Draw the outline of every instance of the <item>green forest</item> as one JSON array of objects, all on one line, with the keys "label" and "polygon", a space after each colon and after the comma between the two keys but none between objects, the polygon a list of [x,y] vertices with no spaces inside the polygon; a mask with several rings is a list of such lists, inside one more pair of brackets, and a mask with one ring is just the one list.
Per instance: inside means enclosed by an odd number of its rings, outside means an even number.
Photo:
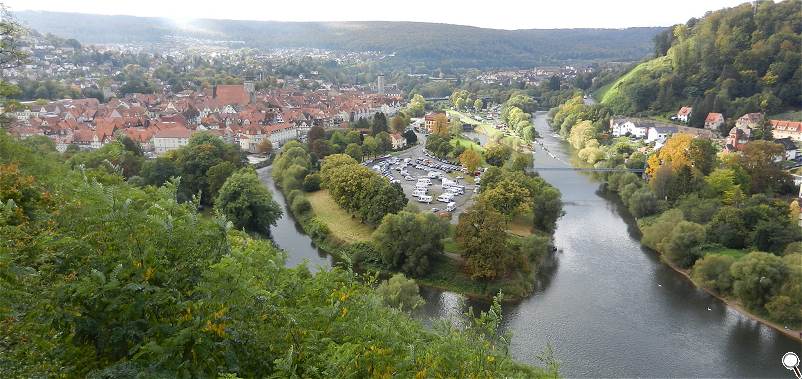
[{"label": "green forest", "polygon": [[167,36],[202,38],[214,40],[242,41],[249,47],[273,48],[303,47],[353,51],[378,51],[397,54],[386,59],[406,67],[415,62],[454,67],[531,67],[535,65],[558,64],[574,61],[636,61],[651,53],[651,39],[663,28],[653,27],[618,29],[556,29],[502,30],[443,24],[412,22],[289,22],[214,20],[194,20],[192,30],[180,30],[168,19],[125,16],[112,16],[51,12],[22,11],[17,13],[20,19],[37,30],[79,40],[83,43],[152,43],[164,41]]},{"label": "green forest", "polygon": [[[198,214],[202,199],[179,201],[183,179],[170,179],[162,185],[133,186],[123,181],[122,170],[99,176],[75,161],[67,163],[46,139],[34,138],[19,142],[0,130],[0,377],[89,377],[93,378],[176,377],[532,377],[556,376],[556,362],[546,358],[548,370],[516,364],[507,353],[508,338],[497,331],[502,318],[498,304],[475,318],[461,331],[445,323],[426,329],[402,310],[386,306],[387,283],[383,292],[374,291],[378,281],[339,267],[313,274],[305,267],[285,268],[285,254],[268,240],[238,230],[222,213]],[[248,185],[248,170],[234,172],[221,188],[218,203]],[[269,192],[261,198],[271,203]]]},{"label": "green forest", "polygon": [[778,113],[787,109],[799,109],[802,105],[802,5],[799,0],[790,0],[780,2],[762,1],[755,7],[750,3],[710,13],[700,19],[691,19],[685,24],[677,25],[655,36],[655,59],[642,63],[610,86],[599,91],[600,100],[616,114],[667,114],[675,111],[681,106],[692,105],[694,110],[690,122],[692,126],[702,126],[708,112],[721,112],[728,118],[736,118],[747,112]]}]

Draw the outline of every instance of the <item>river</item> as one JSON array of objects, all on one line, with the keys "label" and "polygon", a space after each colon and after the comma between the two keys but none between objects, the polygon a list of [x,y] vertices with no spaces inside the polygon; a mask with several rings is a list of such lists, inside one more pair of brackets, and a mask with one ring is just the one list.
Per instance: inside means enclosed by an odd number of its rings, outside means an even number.
[{"label": "river", "polygon": [[[780,365],[780,359],[786,351],[800,351],[800,344],[785,335],[752,320],[695,287],[682,276],[660,262],[656,254],[641,246],[632,219],[615,199],[599,191],[600,183],[587,175],[572,171],[544,171],[541,176],[562,191],[566,214],[559,220],[554,240],[558,251],[548,265],[542,269],[536,292],[521,303],[504,305],[504,328],[512,333],[511,354],[522,363],[541,364],[536,357],[550,342],[561,365],[561,375],[568,377],[766,377],[789,378],[794,376]],[[486,307],[486,304],[463,301],[460,295],[426,288],[422,293],[427,302],[419,316],[427,321],[445,318],[460,322],[467,306]],[[570,165],[570,150],[560,139],[553,137],[543,112],[537,112],[534,121],[542,142],[552,154],[554,159],[536,144],[535,161],[538,167],[562,167]],[[282,219],[273,231],[277,244],[290,252],[290,265],[305,258],[319,262],[324,259],[311,247],[308,237],[301,235],[287,236],[298,232],[291,219]]]}]

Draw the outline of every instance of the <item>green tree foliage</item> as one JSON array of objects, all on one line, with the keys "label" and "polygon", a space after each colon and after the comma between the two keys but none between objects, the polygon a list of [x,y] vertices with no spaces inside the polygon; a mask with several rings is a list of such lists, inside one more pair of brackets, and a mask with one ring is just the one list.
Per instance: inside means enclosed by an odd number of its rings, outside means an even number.
[{"label": "green tree foliage", "polygon": [[478,202],[471,208],[460,215],[458,224],[455,231],[455,238],[467,262],[466,266],[472,278],[485,279],[492,279],[505,274],[511,259],[510,253],[507,248],[506,224],[503,215],[482,202]]},{"label": "green tree foliage", "polygon": [[779,292],[788,274],[788,268],[783,262],[781,258],[765,252],[752,252],[731,265],[731,273],[733,280],[733,294],[748,307],[759,310],[775,295]]},{"label": "green tree foliage", "polygon": [[410,311],[414,310],[424,304],[424,300],[419,294],[419,288],[413,279],[406,278],[403,274],[399,273],[394,275],[389,279],[382,282],[377,289],[376,292],[389,307]]},{"label": "green tree foliage", "polygon": [[201,204],[211,204],[217,194],[209,192],[209,179],[207,175],[209,169],[214,166],[226,161],[238,168],[243,166],[243,154],[237,145],[225,143],[222,139],[214,135],[206,133],[196,133],[190,139],[188,145],[176,151],[175,156],[176,163],[181,174],[181,180],[179,190],[184,200],[200,193]]},{"label": "green tree foliage", "polygon": [[362,149],[358,144],[354,143],[351,143],[346,146],[344,153],[348,155],[358,162],[362,162],[363,153]]},{"label": "green tree foliage", "polygon": [[443,245],[442,240],[446,235],[448,228],[447,222],[430,213],[413,213],[402,211],[397,214],[390,214],[385,217],[374,233],[373,238],[375,249],[379,252],[383,266],[394,271],[400,271],[411,276],[422,276],[428,273],[436,256],[442,254]]},{"label": "green tree foliage", "polygon": [[688,221],[680,221],[673,229],[661,248],[668,259],[684,268],[692,267],[695,261],[699,258],[700,254],[698,250],[700,245],[704,243],[706,239],[706,234],[704,226]]},{"label": "green tree foliage", "polygon": [[[125,184],[105,185],[84,179],[84,175],[13,141],[0,131],[0,202],[6,204],[15,198],[23,214],[32,215],[20,224],[0,220],[0,317],[4,320],[0,356],[0,377],[221,377],[371,377],[375,376],[546,377],[545,370],[514,363],[503,346],[490,341],[479,330],[428,329],[404,313],[385,306],[371,284],[338,267],[311,275],[306,267],[284,268],[285,254],[269,242],[231,229],[222,219],[203,217],[196,212],[197,203],[178,203],[175,181],[158,188],[140,189]],[[21,164],[12,170],[9,163],[13,160]]]},{"label": "green tree foliage", "polygon": [[420,117],[424,115],[425,111],[426,102],[423,96],[419,94],[414,94],[408,104],[406,109],[409,114],[414,117]]},{"label": "green tree foliage", "polygon": [[426,149],[436,156],[443,159],[448,158],[452,154],[453,148],[448,137],[444,137],[436,134],[432,134],[427,138],[426,145]]},{"label": "green tree foliage", "polygon": [[728,117],[738,117],[744,113],[761,111],[770,114],[787,107],[799,108],[802,103],[802,86],[797,85],[802,81],[802,56],[800,52],[802,41],[798,38],[800,2],[796,0],[783,2],[761,2],[755,10],[750,3],[713,12],[693,24],[673,26],[673,35],[668,31],[659,35],[655,42],[655,50],[660,53],[656,59],[641,64],[619,79],[601,100],[617,113],[628,114],[646,111],[674,112],[682,105],[693,105],[695,119],[703,119],[708,112],[722,112]]},{"label": "green tree foliage", "polygon": [[140,175],[143,179],[145,184],[150,185],[160,186],[167,182],[171,178],[180,176],[180,172],[174,160],[166,157],[157,157],[156,159],[144,161]]},{"label": "green tree foliage", "polygon": [[729,256],[713,254],[705,256],[694,264],[691,274],[693,281],[704,287],[711,289],[720,294],[724,295],[729,294],[732,288],[733,281],[730,273],[730,269],[735,259]]},{"label": "green tree foliage", "polygon": [[69,164],[74,167],[82,166],[90,172],[90,175],[115,174],[128,178],[140,173],[144,160],[141,151],[138,147],[130,149],[122,142],[125,140],[119,140],[107,144],[99,149],[78,153],[70,158]]},{"label": "green tree foliage", "polygon": [[347,211],[359,215],[363,222],[372,225],[377,225],[386,214],[398,212],[406,206],[407,200],[399,184],[392,184],[371,170],[359,164],[350,156],[342,154],[336,154],[326,158],[323,162],[321,169],[321,183],[329,192],[336,203]]},{"label": "green tree foliage", "polygon": [[489,164],[497,167],[501,167],[512,155],[512,149],[508,146],[504,144],[498,143],[489,146],[485,149],[484,153],[485,161]]},{"label": "green tree foliage", "polygon": [[730,248],[741,248],[745,247],[748,237],[749,232],[743,220],[744,215],[742,210],[734,207],[722,207],[713,218],[708,226],[708,235],[710,240],[721,244]]},{"label": "green tree foliage", "polygon": [[376,135],[382,132],[387,132],[389,131],[387,119],[384,113],[378,112],[373,115],[371,126],[371,134]]},{"label": "green tree foliage", "polygon": [[510,178],[505,178],[492,188],[483,191],[479,199],[509,219],[517,213],[528,209],[532,195],[529,189],[517,180]]},{"label": "green tree foliage", "polygon": [[215,210],[222,214],[238,228],[244,228],[248,230],[269,234],[269,227],[276,224],[282,213],[280,206],[272,198],[272,194],[262,185],[253,169],[247,168],[238,171],[231,175],[222,186],[215,201]]}]

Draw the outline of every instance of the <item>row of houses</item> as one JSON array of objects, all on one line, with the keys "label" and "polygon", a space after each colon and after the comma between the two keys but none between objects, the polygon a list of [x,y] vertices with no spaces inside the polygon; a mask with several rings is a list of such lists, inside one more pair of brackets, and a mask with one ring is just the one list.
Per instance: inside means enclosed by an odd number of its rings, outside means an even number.
[{"label": "row of houses", "polygon": [[23,138],[41,134],[52,139],[61,152],[71,144],[86,149],[97,149],[121,135],[127,135],[145,150],[160,154],[186,145],[191,135],[197,132],[206,131],[217,135],[249,152],[256,152],[260,143],[266,139],[278,146],[307,133],[312,126],[331,128],[347,127],[349,123],[372,116],[379,111],[391,117],[403,107],[401,98],[354,91],[305,91],[289,88],[256,93],[252,82],[239,85],[217,85],[202,91],[184,91],[175,95],[135,94],[101,103],[95,99],[68,99],[46,103],[30,102],[14,114],[11,132]]}]

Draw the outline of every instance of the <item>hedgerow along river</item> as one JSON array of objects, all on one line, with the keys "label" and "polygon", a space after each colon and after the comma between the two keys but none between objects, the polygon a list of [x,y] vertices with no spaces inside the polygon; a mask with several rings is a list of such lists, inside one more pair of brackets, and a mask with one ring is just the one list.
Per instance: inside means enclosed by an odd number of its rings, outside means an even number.
[{"label": "hedgerow along river", "polygon": [[[561,366],[561,374],[566,377],[764,377],[791,378],[792,373],[781,366],[781,356],[788,351],[800,352],[801,345],[785,335],[752,320],[695,287],[685,278],[660,262],[656,253],[641,247],[635,223],[615,198],[600,191],[600,183],[586,174],[572,171],[542,171],[541,176],[562,192],[565,214],[559,221],[555,236],[556,253],[541,270],[535,294],[518,303],[504,305],[504,329],[512,332],[511,355],[522,363],[541,364],[537,357],[550,343]],[[331,267],[331,258],[317,251],[291,218],[285,215],[271,231],[277,244],[289,253],[288,265],[294,266],[305,259],[310,260],[310,267]],[[461,324],[467,307],[486,310],[488,303],[464,300],[458,294],[425,288],[422,294],[428,303],[417,313],[426,323],[444,318]],[[544,112],[538,112],[533,119],[543,147],[536,145],[535,162],[538,167],[570,167],[571,149],[549,129]],[[283,200],[273,184],[267,168],[259,173],[284,208]]]}]

